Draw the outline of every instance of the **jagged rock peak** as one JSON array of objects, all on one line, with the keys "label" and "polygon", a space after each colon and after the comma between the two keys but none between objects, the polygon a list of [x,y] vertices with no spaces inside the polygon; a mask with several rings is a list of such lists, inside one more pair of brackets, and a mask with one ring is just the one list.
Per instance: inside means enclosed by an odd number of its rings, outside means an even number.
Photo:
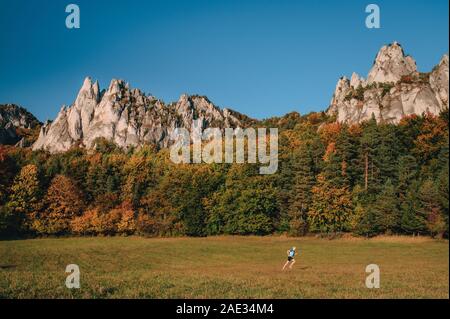
[{"label": "jagged rock peak", "polygon": [[338,81],[336,85],[335,89],[330,105],[328,112],[332,114],[338,111],[337,107],[339,104],[344,98],[347,91],[349,90],[350,86],[350,81],[347,77],[343,76]]},{"label": "jagged rock peak", "polygon": [[444,54],[439,64],[440,66],[443,65],[444,65],[448,66],[449,62],[449,56],[446,54]]},{"label": "jagged rock peak", "polygon": [[374,82],[379,82],[383,83],[388,82],[396,82],[400,80],[402,76],[411,74],[418,71],[415,60],[410,56],[406,56],[403,49],[399,43],[395,42],[385,46],[383,46],[377,55],[371,70],[369,72],[367,81],[369,85]]},{"label": "jagged rock peak", "polygon": [[107,91],[110,94],[116,94],[120,93],[122,89],[126,89],[126,86],[124,81],[119,79],[112,79],[110,83],[109,87]]},{"label": "jagged rock peak", "polygon": [[364,87],[365,85],[366,87],[366,82],[364,78],[361,77],[356,73],[354,71],[351,77],[350,84],[353,88],[356,88],[360,86],[360,85]]},{"label": "jagged rock peak", "polygon": [[74,103],[75,107],[79,109],[82,106],[88,101],[93,101],[95,104],[99,102],[100,98],[100,90],[98,80],[93,83],[90,77],[86,77],[79,91],[76,99]]},{"label": "jagged rock peak", "polygon": [[114,142],[121,147],[140,146],[147,143],[166,148],[171,142],[171,137],[177,127],[183,127],[189,129],[193,126],[203,129],[210,126],[222,128],[229,127],[246,127],[252,120],[241,114],[230,110],[222,110],[203,96],[182,94],[177,102],[168,105],[152,96],[147,96],[138,89],[132,89],[129,84],[122,80],[113,79],[105,92],[101,94],[97,81],[93,84],[91,78],[86,78],[73,105],[67,108],[63,107],[54,122],[46,124],[42,128],[38,139],[32,149],[45,149],[51,152],[58,152],[65,151],[76,144],[89,148],[94,146],[96,138],[104,138]]},{"label": "jagged rock peak", "polygon": [[90,77],[86,77],[80,90],[80,92],[83,91],[91,90],[93,86],[92,81]]},{"label": "jagged rock peak", "polygon": [[444,55],[441,59],[439,64],[434,68],[430,75],[429,79],[430,85],[432,89],[435,93],[438,101],[442,109],[443,108],[448,107],[449,103],[448,95],[449,81],[449,59],[448,55]]},{"label": "jagged rock peak", "polygon": [[397,123],[402,117],[413,114],[421,115],[424,111],[437,115],[449,105],[448,93],[449,85],[448,55],[444,55],[438,65],[430,73],[421,73],[417,71],[416,63],[412,57],[406,56],[400,44],[396,42],[381,48],[369,73],[366,81],[354,72],[350,80],[343,76],[339,79],[329,107],[327,113],[336,116],[338,122],[355,123],[370,120],[374,115],[378,122]]}]

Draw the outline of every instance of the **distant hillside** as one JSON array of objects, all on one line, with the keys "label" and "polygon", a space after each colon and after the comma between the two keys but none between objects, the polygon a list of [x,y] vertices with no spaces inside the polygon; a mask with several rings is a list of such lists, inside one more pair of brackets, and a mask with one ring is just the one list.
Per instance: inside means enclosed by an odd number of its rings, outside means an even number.
[{"label": "distant hillside", "polygon": [[38,121],[34,115],[29,112],[24,108],[14,104],[0,104],[0,144],[14,145],[22,140],[22,145],[26,144],[31,145],[36,140],[39,129],[42,124]]}]

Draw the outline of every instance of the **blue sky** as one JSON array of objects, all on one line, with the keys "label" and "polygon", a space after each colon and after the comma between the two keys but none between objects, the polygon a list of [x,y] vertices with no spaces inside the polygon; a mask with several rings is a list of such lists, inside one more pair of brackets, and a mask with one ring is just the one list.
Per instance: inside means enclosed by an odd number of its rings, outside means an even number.
[{"label": "blue sky", "polygon": [[[405,50],[415,58],[420,70],[429,71],[448,50],[448,0],[419,1],[403,0],[375,1],[347,0],[343,1],[191,0],[129,1],[83,0],[0,0],[0,103],[17,103],[27,108],[41,120],[54,118],[62,104],[71,105],[86,75],[99,80],[102,88],[108,87],[111,78],[121,78],[138,88],[168,102],[175,101],[182,93],[206,95],[218,106],[229,107],[256,118],[279,116],[291,111],[304,113],[326,109],[338,79],[342,75],[350,76],[353,70],[365,77],[380,47],[395,40],[401,43]],[[70,3],[78,4],[81,11],[81,28],[69,30],[65,26],[65,7]],[[379,4],[381,11],[381,29],[367,29],[365,7],[370,3]]]}]

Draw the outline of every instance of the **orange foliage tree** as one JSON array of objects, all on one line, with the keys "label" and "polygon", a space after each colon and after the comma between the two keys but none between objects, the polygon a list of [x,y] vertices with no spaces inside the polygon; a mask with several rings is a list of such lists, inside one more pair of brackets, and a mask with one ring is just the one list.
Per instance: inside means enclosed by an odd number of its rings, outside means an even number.
[{"label": "orange foliage tree", "polygon": [[441,118],[428,113],[424,117],[422,125],[419,134],[414,142],[415,147],[413,151],[415,155],[423,161],[423,163],[427,163],[430,159],[439,157],[439,152],[443,147],[448,146],[449,137],[448,130],[448,123]]},{"label": "orange foliage tree", "polygon": [[60,235],[69,233],[70,229],[70,223],[72,219],[80,214],[83,208],[83,195],[75,185],[71,179],[63,175],[57,175],[52,180],[44,199],[45,208],[33,222],[33,227],[38,233],[50,235]]}]

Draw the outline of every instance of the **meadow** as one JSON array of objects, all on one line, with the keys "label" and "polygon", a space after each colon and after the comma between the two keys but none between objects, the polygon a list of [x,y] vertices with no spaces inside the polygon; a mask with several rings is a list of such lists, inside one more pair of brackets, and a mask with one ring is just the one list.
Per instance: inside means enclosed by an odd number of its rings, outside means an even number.
[{"label": "meadow", "polygon": [[[0,298],[449,298],[449,241],[424,238],[394,237],[380,237],[371,239],[347,238],[331,240],[311,237],[297,238],[275,237],[228,237],[154,239],[137,237],[58,238],[0,241]],[[366,265],[375,263],[380,267],[382,286],[378,289],[369,289],[365,287]],[[78,264],[81,274],[81,289],[68,289],[65,285],[66,276],[65,269],[68,264]],[[286,252],[292,245],[301,250],[293,269],[282,272],[281,269],[286,259]]]}]

